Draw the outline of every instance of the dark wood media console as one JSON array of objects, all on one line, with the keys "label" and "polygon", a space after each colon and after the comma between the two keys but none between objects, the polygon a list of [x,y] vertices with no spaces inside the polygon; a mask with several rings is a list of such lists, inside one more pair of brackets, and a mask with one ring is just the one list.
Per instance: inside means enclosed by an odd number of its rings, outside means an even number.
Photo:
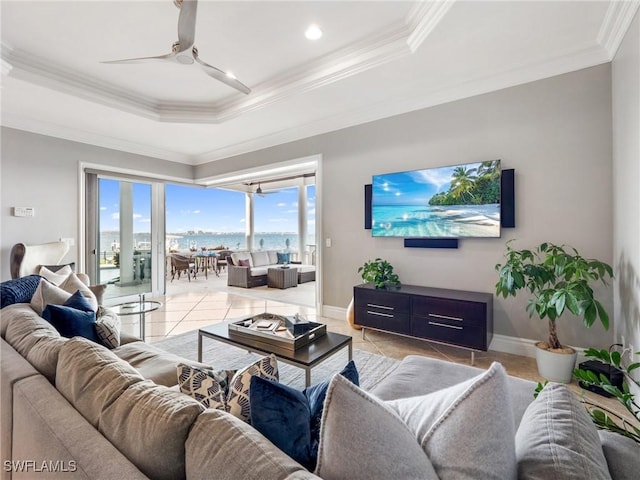
[{"label": "dark wood media console", "polygon": [[471,350],[471,363],[474,364],[474,351],[487,351],[493,335],[493,295],[488,293],[472,292],[407,285],[403,285],[399,288],[377,289],[371,284],[354,286],[354,305],[355,323],[362,326],[363,338],[368,328],[454,346]]}]

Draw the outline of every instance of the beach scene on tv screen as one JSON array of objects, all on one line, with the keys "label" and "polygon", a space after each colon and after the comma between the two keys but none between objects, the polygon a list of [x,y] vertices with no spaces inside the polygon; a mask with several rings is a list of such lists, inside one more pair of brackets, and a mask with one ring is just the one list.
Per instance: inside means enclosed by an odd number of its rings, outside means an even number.
[{"label": "beach scene on tv screen", "polygon": [[500,159],[482,162],[373,176],[372,189],[372,236],[457,238],[462,237],[500,237]]}]

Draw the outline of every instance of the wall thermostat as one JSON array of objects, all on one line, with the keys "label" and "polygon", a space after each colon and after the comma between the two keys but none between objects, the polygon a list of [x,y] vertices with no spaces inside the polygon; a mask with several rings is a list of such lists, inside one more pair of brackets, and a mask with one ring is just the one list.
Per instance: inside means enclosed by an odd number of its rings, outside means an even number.
[{"label": "wall thermostat", "polygon": [[34,217],[35,215],[35,209],[32,207],[14,207],[14,216],[17,217]]}]

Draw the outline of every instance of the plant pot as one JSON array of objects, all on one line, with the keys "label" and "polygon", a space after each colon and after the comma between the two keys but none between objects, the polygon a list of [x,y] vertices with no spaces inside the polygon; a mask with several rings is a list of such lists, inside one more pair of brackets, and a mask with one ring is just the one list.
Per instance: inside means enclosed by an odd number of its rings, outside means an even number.
[{"label": "plant pot", "polygon": [[539,375],[552,382],[565,383],[570,383],[573,376],[577,354],[573,349],[565,346],[565,351],[553,351],[547,350],[547,342],[538,342],[536,345],[536,358]]}]

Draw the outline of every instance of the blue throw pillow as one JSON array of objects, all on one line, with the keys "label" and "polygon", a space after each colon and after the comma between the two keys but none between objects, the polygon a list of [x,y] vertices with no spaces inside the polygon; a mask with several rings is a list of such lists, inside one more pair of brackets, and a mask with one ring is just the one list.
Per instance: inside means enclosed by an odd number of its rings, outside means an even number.
[{"label": "blue throw pillow", "polygon": [[78,290],[62,305],[69,307],[85,312],[94,311],[92,305],[87,301],[86,297],[82,294],[80,290]]},{"label": "blue throw pillow", "polygon": [[48,304],[42,314],[43,318],[51,323],[62,336],[69,338],[76,336],[80,336],[88,339],[96,343],[101,344],[95,328],[96,319],[94,310],[86,311],[80,310],[67,306]]},{"label": "blue throw pillow", "polygon": [[[308,387],[301,392],[295,389],[282,384],[254,376],[251,380],[249,393],[251,412],[251,425],[260,432],[281,450],[309,470],[313,472],[316,464],[323,405],[329,382],[324,382]],[[340,373],[354,384],[359,386],[359,375],[354,362],[350,361]]]},{"label": "blue throw pillow", "polygon": [[0,309],[16,303],[29,303],[35,292],[42,277],[38,275],[31,275],[7,281],[0,283]]},{"label": "blue throw pillow", "polygon": [[286,264],[290,263],[290,253],[277,253],[277,263],[280,264]]}]

